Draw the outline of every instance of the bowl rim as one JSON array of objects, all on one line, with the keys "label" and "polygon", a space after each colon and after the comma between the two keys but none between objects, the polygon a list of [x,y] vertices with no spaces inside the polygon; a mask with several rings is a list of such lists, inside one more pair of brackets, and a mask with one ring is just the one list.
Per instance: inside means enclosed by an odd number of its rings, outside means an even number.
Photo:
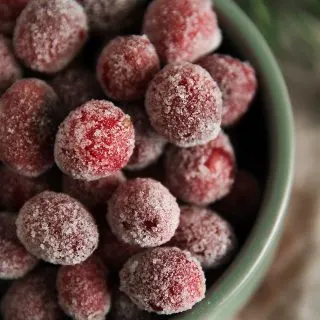
[{"label": "bowl rim", "polygon": [[[246,286],[263,267],[266,257],[276,246],[275,240],[281,231],[291,190],[294,164],[294,131],[293,118],[290,100],[286,85],[279,67],[269,47],[261,34],[253,23],[235,2],[228,0],[215,0],[214,5],[219,17],[219,13],[227,19],[243,38],[243,45],[248,47],[255,59],[254,65],[258,66],[258,70],[263,76],[264,81],[263,85],[265,90],[273,93],[268,96],[270,102],[267,106],[271,108],[266,115],[269,138],[271,142],[269,175],[258,219],[246,243],[234,261],[222,277],[214,286],[209,289],[205,299],[199,303],[190,311],[184,314],[174,316],[172,319],[194,320],[199,319],[204,319],[203,315],[212,313],[214,309],[221,310],[227,308],[232,309],[229,302],[244,291]],[[219,310],[213,313],[218,314]]]}]

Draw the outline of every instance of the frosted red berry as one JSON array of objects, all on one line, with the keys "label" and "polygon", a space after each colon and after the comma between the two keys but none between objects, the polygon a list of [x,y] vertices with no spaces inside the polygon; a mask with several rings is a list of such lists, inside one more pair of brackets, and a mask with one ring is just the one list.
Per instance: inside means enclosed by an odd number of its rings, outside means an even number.
[{"label": "frosted red berry", "polygon": [[30,0],[3,0],[0,6],[0,32],[7,33],[5,34],[10,34],[13,30],[17,19],[21,12]]},{"label": "frosted red berry", "polygon": [[86,102],[92,99],[102,98],[102,92],[100,89],[94,73],[84,67],[74,65],[64,70],[59,73],[52,79],[51,84],[63,104],[63,105],[67,112],[71,111],[80,106]]},{"label": "frosted red berry", "polygon": [[220,89],[207,71],[201,67],[187,62],[169,64],[156,75],[151,82],[147,90],[145,102],[146,110],[149,116],[151,124],[158,133],[174,144],[183,147],[189,147],[205,143],[217,136],[220,130],[222,107],[222,102]]},{"label": "frosted red berry", "polygon": [[180,210],[175,198],[166,187],[159,182],[149,178],[139,178],[125,182],[119,186],[111,198],[108,204],[108,208],[107,219],[112,231],[120,240],[133,245],[137,245],[143,247],[154,247],[165,243],[171,239],[179,223]]},{"label": "frosted red berry", "polygon": [[148,85],[150,81],[160,68],[160,62],[154,47],[146,36],[131,35],[127,36],[118,37],[110,41],[103,50],[99,58],[97,66],[97,73],[98,79],[103,89],[107,96],[115,100],[124,101],[129,101],[143,99]]},{"label": "frosted red berry", "polygon": [[151,313],[144,311],[140,309],[123,293],[117,290],[115,294],[113,294],[112,305],[110,316],[110,320],[150,320],[153,318],[152,317]]},{"label": "frosted red berry", "polygon": [[120,290],[127,294],[132,301],[140,308],[147,311],[162,314],[171,314],[181,312],[192,308],[198,302],[204,298],[206,288],[204,273],[198,261],[192,257],[190,253],[173,247],[163,247],[149,250],[136,255],[129,259],[120,272]]},{"label": "frosted red berry", "polygon": [[99,206],[106,207],[108,201],[120,183],[125,182],[125,177],[121,171],[107,177],[97,180],[92,181],[76,180],[69,176],[65,175],[63,177],[63,192],[66,193],[80,201],[83,204],[89,208],[93,209]]},{"label": "frosted red berry", "polygon": [[101,34],[114,34],[122,31],[133,24],[137,20],[136,17],[140,17],[145,1],[146,0],[78,0],[79,3],[81,3],[88,17],[90,29],[94,32],[97,32]]},{"label": "frosted red berry", "polygon": [[180,199],[189,203],[200,205],[205,205],[213,202],[227,195],[230,191],[234,181],[235,169],[235,159],[233,149],[228,137],[221,131],[218,137],[204,145],[198,146],[191,148],[182,148],[172,147],[168,150],[166,162],[166,183],[171,192]]},{"label": "frosted red berry", "polygon": [[28,252],[26,250],[20,242],[17,237],[16,232],[15,220],[17,215],[13,213],[5,212],[0,212],[0,279],[14,279],[22,277],[35,267],[38,262],[38,259],[34,257]]},{"label": "frosted red berry", "polygon": [[3,298],[1,305],[1,309],[4,320],[59,320],[63,319],[63,314],[58,305],[57,296],[55,287],[56,274],[54,269],[48,268],[38,270],[22,279],[16,280],[11,286]]},{"label": "frosted red berry", "polygon": [[91,100],[70,113],[60,126],[59,130],[56,137],[55,148],[55,160],[60,169],[74,178],[88,181],[100,179],[115,173],[125,166],[128,162],[132,154],[134,147],[134,129],[130,117],[112,103],[104,100]]},{"label": "frosted red berry", "polygon": [[3,165],[0,169],[1,184],[0,185],[0,206],[6,209],[11,211],[15,211],[19,210],[24,203],[32,197],[41,192],[50,189],[49,183],[45,177],[36,178],[32,179],[22,176],[4,166]]},{"label": "frosted red berry", "polygon": [[134,151],[125,169],[132,170],[139,170],[145,168],[156,161],[160,157],[163,152],[166,142],[161,136],[157,134],[151,126],[148,118],[144,110],[144,107],[136,104],[121,108],[130,115],[134,126],[135,132],[135,146]]},{"label": "frosted red berry", "polygon": [[52,88],[43,81],[36,79],[23,79],[15,82],[2,96],[0,102],[1,106],[0,119],[0,159],[7,165],[22,175],[30,177],[36,177],[40,175],[50,168],[54,164],[53,153],[54,136],[58,126],[61,112],[58,98]]},{"label": "frosted red berry", "polygon": [[91,215],[79,202],[67,195],[60,193],[45,191],[29,200],[20,210],[17,220],[17,234],[20,240],[30,253],[46,261],[55,264],[71,265],[80,263],[88,258],[97,247],[99,237],[96,223]]},{"label": "frosted red berry", "polygon": [[14,33],[14,45],[16,54],[24,63],[28,67],[36,71],[48,73],[53,73],[61,70],[73,59],[83,46],[87,38],[88,30],[87,19],[83,9],[75,0],[39,0],[35,1],[31,1],[22,12],[17,21]]},{"label": "frosted red berry", "polygon": [[210,268],[218,267],[229,261],[235,251],[236,245],[236,238],[231,225],[216,213],[209,209],[190,206],[183,206],[181,209],[180,224],[174,236],[170,242],[170,245],[176,246],[183,250],[187,250],[201,263],[202,267],[207,269]]},{"label": "frosted red berry", "polygon": [[110,308],[111,300],[110,289],[107,282],[107,271],[100,260],[94,256],[83,262],[74,266],[63,266],[59,269],[57,279],[57,285],[59,304],[66,314],[77,320],[85,320],[89,319],[96,320],[104,320]]},{"label": "frosted red berry", "polygon": [[119,270],[128,259],[135,254],[142,251],[141,247],[128,244],[117,239],[117,237],[113,234],[109,228],[106,228],[103,233],[101,241],[101,247],[99,248],[100,256],[107,266],[115,270]]},{"label": "frosted red berry", "polygon": [[149,5],[144,18],[143,32],[148,35],[151,41],[155,46],[160,57],[163,62],[168,63],[185,60],[191,62],[217,48],[221,42],[221,32],[218,26],[216,14],[212,9],[212,1],[208,0],[155,0]]},{"label": "frosted red berry", "polygon": [[255,95],[257,87],[257,81],[255,71],[249,63],[241,61],[227,55],[214,54],[214,55],[207,56],[199,60],[198,63],[210,73],[213,78],[218,84],[222,92],[223,99],[222,118],[222,126],[228,126],[233,124],[236,122],[245,114],[249,107],[250,103]]},{"label": "frosted red berry", "polygon": [[[13,53],[10,41],[1,35],[0,36],[0,95],[18,79],[22,77],[22,71]],[[1,4],[0,6],[0,17],[1,15]]]}]

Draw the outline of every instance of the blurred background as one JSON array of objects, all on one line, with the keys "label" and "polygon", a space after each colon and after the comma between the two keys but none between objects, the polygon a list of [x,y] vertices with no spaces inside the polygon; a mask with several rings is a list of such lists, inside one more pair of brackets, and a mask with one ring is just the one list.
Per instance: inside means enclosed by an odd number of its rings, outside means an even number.
[{"label": "blurred background", "polygon": [[262,31],[276,55],[285,76],[289,88],[294,110],[296,130],[296,166],[293,190],[287,218],[285,232],[273,266],[264,282],[252,300],[242,311],[236,320],[313,320],[320,319],[320,196],[317,192],[320,188],[320,111],[320,0],[237,0],[240,5]]}]

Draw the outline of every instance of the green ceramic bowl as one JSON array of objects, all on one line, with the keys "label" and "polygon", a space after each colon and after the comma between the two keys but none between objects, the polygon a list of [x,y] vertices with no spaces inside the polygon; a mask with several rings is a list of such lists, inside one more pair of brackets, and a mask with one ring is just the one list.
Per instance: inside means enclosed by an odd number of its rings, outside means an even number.
[{"label": "green ceramic bowl", "polygon": [[269,150],[268,177],[259,216],[249,237],[235,260],[216,284],[209,288],[206,298],[194,307],[191,311],[171,318],[172,319],[195,320],[230,320],[252,295],[265,274],[270,265],[281,234],[292,181],[294,150],[293,120],[290,103],[285,83],[278,66],[268,46],[262,36],[254,25],[235,3],[229,0],[215,0],[215,6],[223,32],[239,54],[251,62],[256,68],[259,78],[261,98],[263,102],[263,116],[266,127]]}]

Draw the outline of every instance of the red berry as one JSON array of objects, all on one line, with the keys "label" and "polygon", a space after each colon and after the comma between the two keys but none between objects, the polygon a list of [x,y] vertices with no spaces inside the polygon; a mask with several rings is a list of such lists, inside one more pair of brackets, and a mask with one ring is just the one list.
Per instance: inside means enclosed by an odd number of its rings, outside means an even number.
[{"label": "red berry", "polygon": [[125,177],[121,171],[104,178],[98,180],[90,181],[76,180],[66,175],[63,176],[63,192],[64,192],[75,198],[88,207],[93,209],[99,206],[106,207],[107,202],[110,198],[120,183],[125,182]]},{"label": "red berry", "polygon": [[151,41],[155,46],[160,57],[163,62],[168,63],[179,61],[186,60],[191,62],[217,48],[221,42],[221,32],[217,24],[217,20],[215,12],[211,9],[212,3],[210,0],[154,0],[147,9],[144,20],[143,32],[148,35]]},{"label": "red berry", "polygon": [[130,26],[135,22],[137,16],[141,17],[140,16],[140,11],[142,11],[144,6],[145,0],[78,0],[78,2],[82,4],[88,17],[90,28],[92,31],[104,34],[117,33]]},{"label": "red berry", "polygon": [[248,109],[250,103],[255,95],[257,87],[257,81],[254,70],[249,63],[241,61],[226,55],[215,54],[202,58],[197,62],[210,73],[213,78],[218,84],[222,92],[223,99],[222,118],[222,125],[227,126],[232,125],[240,119]]},{"label": "red berry", "polygon": [[228,194],[234,182],[235,168],[235,161],[233,149],[228,138],[222,131],[217,138],[204,145],[191,148],[183,148],[172,147],[168,150],[166,162],[166,181],[169,188],[178,198],[184,201],[200,205],[205,205],[213,202],[223,197]]},{"label": "red berry", "polygon": [[139,178],[123,183],[115,192],[109,202],[107,218],[112,231],[119,239],[127,243],[144,247],[151,247],[158,246],[167,242],[172,238],[179,223],[180,210],[175,198],[171,194],[161,183],[149,178]]},{"label": "red berry", "polygon": [[222,104],[221,93],[218,86],[207,71],[196,65],[186,62],[169,64],[156,75],[149,85],[145,100],[146,108],[148,114],[152,125],[158,133],[168,139],[172,143],[182,147],[189,147],[205,143],[217,136],[220,130]]},{"label": "red berry", "polygon": [[171,314],[181,312],[190,309],[198,302],[204,298],[206,288],[204,274],[198,261],[192,257],[190,253],[173,247],[163,247],[149,250],[136,255],[129,259],[120,272],[120,290],[127,294],[134,303],[140,308],[150,312],[155,312],[159,314]]},{"label": "red berry", "polygon": [[23,175],[31,177],[36,177],[48,170],[54,164],[53,151],[54,136],[58,126],[59,116],[61,112],[58,99],[52,88],[42,81],[37,79],[23,79],[15,82],[2,96],[0,102],[1,106],[0,117],[0,159],[11,168]]},{"label": "red berry", "polygon": [[29,252],[42,259],[51,263],[58,264],[73,265],[81,262],[87,259],[97,247],[99,237],[97,227],[93,217],[79,202],[65,194],[46,191],[29,200],[22,208],[19,213],[17,220],[17,233],[20,240]]},{"label": "red berry", "polygon": [[88,101],[92,99],[96,99],[102,97],[102,93],[100,89],[94,73],[82,67],[78,66],[71,66],[56,75],[51,82],[52,87],[54,88],[57,94],[60,98],[64,106],[68,112],[73,110]]},{"label": "red berry", "polygon": [[38,261],[35,257],[28,253],[18,239],[16,233],[16,225],[15,227],[16,214],[5,212],[0,212],[0,279],[13,279],[18,278],[23,276],[27,273],[34,268]]},{"label": "red berry", "polygon": [[47,268],[33,273],[22,279],[15,281],[8,290],[2,301],[1,307],[4,320],[62,320],[63,315],[58,305],[55,286],[56,275],[53,269]]},{"label": "red berry", "polygon": [[101,241],[100,256],[108,267],[113,268],[111,269],[119,270],[128,259],[133,255],[137,253],[142,251],[141,247],[131,245],[127,243],[118,240],[108,227],[103,233]]},{"label": "red berry", "polygon": [[1,182],[0,187],[0,205],[8,210],[12,211],[16,211],[20,209],[24,203],[32,197],[41,192],[50,189],[47,179],[43,177],[35,179],[26,178],[3,166],[0,169]]},{"label": "red berry", "polygon": [[145,112],[143,107],[139,105],[130,105],[130,106],[122,108],[126,113],[130,115],[134,126],[135,132],[135,146],[134,151],[130,159],[126,169],[131,170],[139,170],[145,168],[156,161],[160,157],[163,152],[166,142],[162,137],[157,134],[151,126],[148,118]]},{"label": "red berry", "polygon": [[119,291],[117,291],[113,296],[111,313],[110,314],[110,319],[115,320],[151,320],[153,316],[149,313],[145,311],[141,310],[124,294]]},{"label": "red berry", "polygon": [[63,310],[74,319],[81,320],[85,320],[89,319],[96,320],[104,320],[106,315],[109,311],[110,307],[110,289],[107,282],[107,272],[102,263],[97,257],[92,257],[82,263],[72,266],[63,266],[59,269],[57,279],[57,284],[59,303]]},{"label": "red berry", "polygon": [[209,209],[189,206],[185,206],[181,208],[180,224],[174,236],[170,242],[171,245],[179,247],[180,249],[189,251],[201,264],[203,268],[212,268],[217,267],[229,261],[235,251],[236,245],[236,240],[234,232],[231,226],[217,214]]},{"label": "red berry", "polygon": [[57,164],[62,171],[76,179],[88,180],[95,180],[100,179],[115,173],[127,164],[132,154],[134,147],[134,129],[130,117],[125,114],[111,102],[100,100],[91,100],[70,113],[69,115],[60,126],[56,139],[55,146],[55,159]]},{"label": "red berry", "polygon": [[97,66],[97,73],[98,79],[106,95],[113,99],[121,101],[129,101],[143,99],[148,85],[153,76],[159,71],[160,67],[159,59],[154,47],[146,36],[130,35],[132,36],[124,36],[115,38],[106,45],[101,54]]},{"label": "red berry", "polygon": [[31,1],[22,12],[17,22],[14,33],[14,45],[17,56],[30,68],[40,72],[53,73],[62,70],[75,56],[83,46],[87,38],[88,29],[86,16],[82,7],[74,0],[39,0],[35,1]]},{"label": "red berry", "polygon": [[0,5],[0,32],[6,33],[10,34],[13,30],[17,19],[21,12],[30,0],[2,0],[2,1]]},{"label": "red berry", "polygon": [[[0,35],[0,95],[18,79],[22,77],[22,71],[12,51],[11,44],[9,40],[4,37]],[[0,17],[1,15],[1,4],[0,6]]]}]

